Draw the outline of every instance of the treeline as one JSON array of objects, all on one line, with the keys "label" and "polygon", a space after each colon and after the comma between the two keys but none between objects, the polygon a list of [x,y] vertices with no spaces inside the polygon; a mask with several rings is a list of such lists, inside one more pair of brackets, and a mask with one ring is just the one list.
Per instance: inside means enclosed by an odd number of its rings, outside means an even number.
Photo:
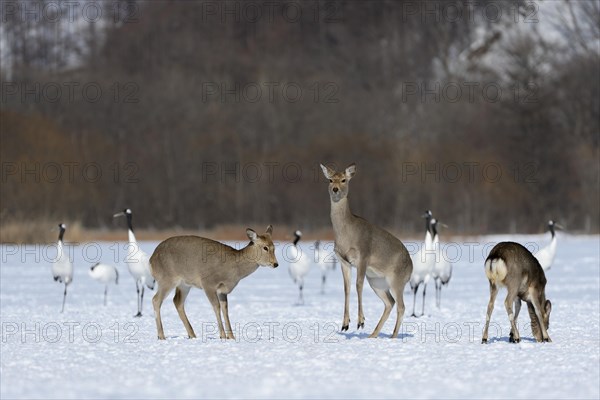
[{"label": "treeline", "polygon": [[134,210],[138,227],[209,229],[221,224],[274,223],[315,230],[330,225],[327,188],[318,163],[332,163],[340,169],[355,161],[359,169],[350,189],[354,212],[390,228],[411,232],[423,229],[419,215],[428,207],[457,233],[539,232],[550,217],[577,231],[599,231],[599,112],[600,108],[598,2],[573,2],[549,6],[517,1],[427,2],[389,1],[162,2],[154,1],[85,2],[67,13],[44,1],[10,2],[14,8],[3,7],[1,82],[2,88],[1,134],[2,180],[1,222],[55,218],[81,221],[85,227],[113,227],[110,214],[127,206]]}]

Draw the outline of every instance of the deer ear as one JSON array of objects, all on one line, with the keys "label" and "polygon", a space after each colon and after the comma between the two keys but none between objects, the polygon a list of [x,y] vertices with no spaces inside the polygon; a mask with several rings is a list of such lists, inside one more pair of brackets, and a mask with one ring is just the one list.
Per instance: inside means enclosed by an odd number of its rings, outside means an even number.
[{"label": "deer ear", "polygon": [[332,179],[336,172],[330,168],[322,164],[320,164],[320,166],[323,172],[324,176],[328,179]]},{"label": "deer ear", "polygon": [[346,168],[345,173],[347,179],[350,179],[355,175],[356,171],[356,166],[354,163],[352,164]]},{"label": "deer ear", "polygon": [[258,237],[258,236],[255,231],[249,228],[248,227],[246,231],[248,238],[252,241],[256,241]]},{"label": "deer ear", "polygon": [[269,225],[266,230],[266,234],[271,235],[272,235],[273,227],[272,225]]},{"label": "deer ear", "polygon": [[550,300],[546,300],[544,307],[545,307],[545,311],[546,315],[549,315],[551,311],[552,307]]}]

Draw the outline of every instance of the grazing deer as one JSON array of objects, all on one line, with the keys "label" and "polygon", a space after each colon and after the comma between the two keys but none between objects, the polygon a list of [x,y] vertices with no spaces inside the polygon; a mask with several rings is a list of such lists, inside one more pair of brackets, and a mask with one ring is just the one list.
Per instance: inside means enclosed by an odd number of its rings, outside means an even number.
[{"label": "grazing deer", "polygon": [[[274,245],[272,239],[272,226],[269,225],[264,235],[259,235],[251,229],[246,230],[250,243],[240,251],[222,243],[198,236],[179,236],[170,238],[160,243],[150,259],[151,272],[158,285],[158,290],[153,299],[158,336],[161,341],[165,339],[160,313],[160,308],[165,297],[175,288],[174,304],[190,338],[195,338],[196,336],[184,310],[185,300],[192,286],[203,289],[216,315],[221,339],[234,339],[228,313],[227,295],[235,288],[239,281],[254,272],[260,264],[277,268],[278,263],[274,253]],[[227,331],[223,328],[221,312],[225,320]]]},{"label": "grazing deer", "polygon": [[[551,309],[551,302],[545,296],[546,277],[540,264],[530,251],[520,244],[512,242],[501,242],[492,249],[485,262],[485,272],[490,284],[490,299],[488,304],[486,321],[482,339],[482,343],[487,343],[489,323],[498,291],[498,286],[505,286],[508,292],[504,303],[511,326],[509,342],[519,343],[520,338],[516,323],[522,300],[527,302],[534,337],[539,342],[551,342],[547,330],[549,326],[549,320]],[[513,315],[513,303],[516,307]]]},{"label": "grazing deer", "polygon": [[331,203],[331,219],[335,236],[335,252],[341,263],[344,281],[345,303],[342,331],[348,330],[349,324],[349,305],[351,266],[355,266],[357,270],[356,288],[358,296],[358,314],[357,329],[364,327],[364,319],[362,304],[362,294],[365,275],[373,290],[384,303],[385,308],[380,320],[370,337],[376,338],[388,318],[394,304],[397,303],[397,318],[392,338],[397,337],[405,309],[403,294],[404,287],[409,280],[413,269],[412,261],[407,250],[401,241],[385,230],[370,223],[364,219],[352,214],[348,201],[349,183],[356,171],[356,167],[353,163],[343,172],[337,172],[328,167],[321,165],[324,175],[329,181],[329,192]]}]

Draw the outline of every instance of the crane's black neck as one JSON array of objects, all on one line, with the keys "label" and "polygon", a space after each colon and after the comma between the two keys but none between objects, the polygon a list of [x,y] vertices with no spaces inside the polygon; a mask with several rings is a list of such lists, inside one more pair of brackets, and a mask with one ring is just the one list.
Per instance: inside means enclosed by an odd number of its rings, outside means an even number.
[{"label": "crane's black neck", "polygon": [[62,242],[63,241],[63,237],[65,232],[65,228],[61,227],[60,226],[60,230],[58,240]]},{"label": "crane's black neck", "polygon": [[425,218],[426,227],[426,231],[428,231],[432,236],[433,238],[433,230],[431,222],[432,218],[432,216],[431,215],[427,215]]},{"label": "crane's black neck", "polygon": [[295,239],[293,243],[294,245],[295,246],[296,246],[300,239],[300,236],[296,235],[295,234]]},{"label": "crane's black neck", "polygon": [[553,239],[555,236],[555,229],[553,224],[550,224],[549,226],[549,230],[552,236]]},{"label": "crane's black neck", "polygon": [[134,231],[132,224],[132,214],[130,213],[126,213],[127,222],[129,230],[131,230],[133,233]]},{"label": "crane's black neck", "polygon": [[431,224],[430,222],[431,231],[430,232],[432,236],[432,239],[434,239],[437,234],[437,230],[436,225],[437,227],[437,221],[435,224]]}]

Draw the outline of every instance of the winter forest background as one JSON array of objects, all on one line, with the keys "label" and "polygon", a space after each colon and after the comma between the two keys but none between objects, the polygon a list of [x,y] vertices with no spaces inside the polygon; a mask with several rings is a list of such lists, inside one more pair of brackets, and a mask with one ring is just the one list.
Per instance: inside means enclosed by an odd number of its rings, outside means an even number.
[{"label": "winter forest background", "polygon": [[[598,1],[320,1],[2,1],[0,82],[2,91],[0,119],[2,172],[0,218],[4,241],[46,239],[49,224],[77,221],[85,228],[116,228],[111,214],[128,206],[135,211],[137,228],[208,230],[224,225],[278,224],[313,230],[329,228],[329,201],[319,162],[331,163],[339,168],[356,161],[358,172],[350,187],[353,212],[400,233],[422,231],[420,214],[428,207],[457,234],[504,232],[541,232],[548,218],[558,220],[572,232],[599,232],[600,5]],[[27,220],[28,231],[11,232]]]}]

